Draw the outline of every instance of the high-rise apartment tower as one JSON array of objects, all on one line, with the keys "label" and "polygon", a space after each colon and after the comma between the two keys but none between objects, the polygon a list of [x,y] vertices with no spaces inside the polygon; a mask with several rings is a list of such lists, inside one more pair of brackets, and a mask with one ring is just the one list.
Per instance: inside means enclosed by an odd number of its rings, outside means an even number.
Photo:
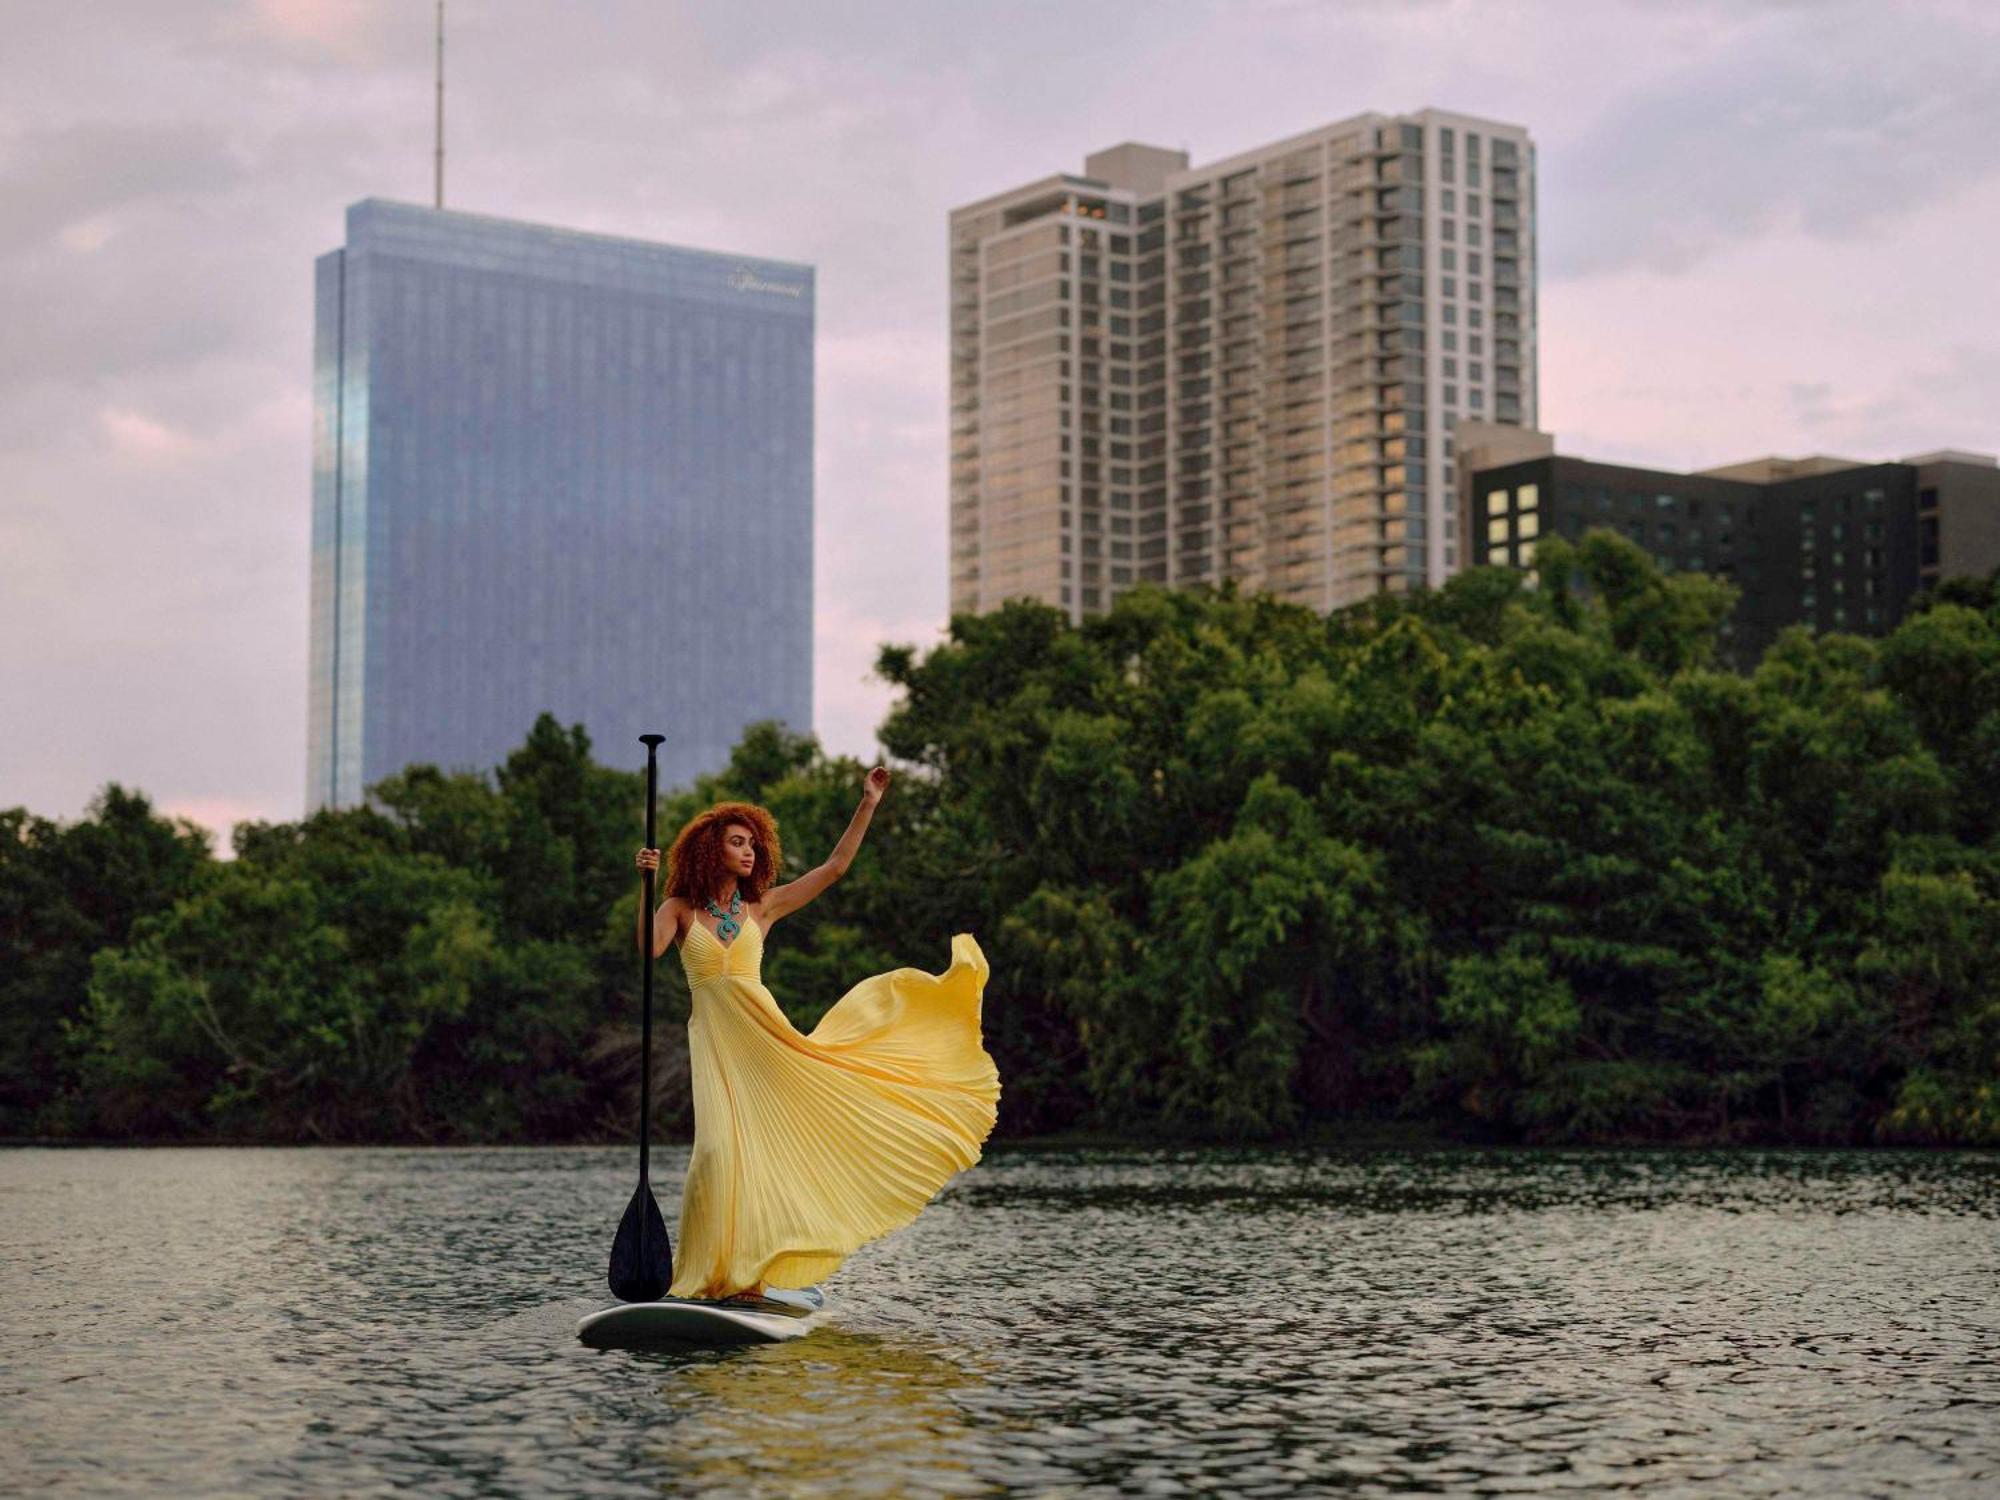
[{"label": "high-rise apartment tower", "polygon": [[1058,174],[955,210],[951,217],[951,609],[979,612],[1030,596],[1083,618],[1139,581],[1176,586],[1229,581],[1323,609],[1445,578],[1461,565],[1452,448],[1458,418],[1534,426],[1536,417],[1534,149],[1524,128],[1429,109],[1405,116],[1363,115],[1196,169],[1184,153],[1131,143],[1088,156],[1083,175]]},{"label": "high-rise apartment tower", "polygon": [[375,780],[413,762],[485,770],[522,742],[540,712],[585,725],[606,764],[634,765],[640,732],[663,732],[662,771],[671,784],[720,766],[748,722],[776,718],[801,731],[811,726],[812,608],[813,274],[811,268],[370,200],[348,209],[346,244],[318,260],[307,806],[353,804]]}]

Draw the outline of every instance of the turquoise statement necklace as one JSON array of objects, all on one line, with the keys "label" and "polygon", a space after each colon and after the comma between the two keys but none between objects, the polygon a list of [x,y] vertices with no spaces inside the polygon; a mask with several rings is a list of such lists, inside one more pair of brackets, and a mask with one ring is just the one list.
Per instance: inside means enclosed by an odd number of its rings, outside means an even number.
[{"label": "turquoise statement necklace", "polygon": [[726,944],[741,930],[740,917],[744,908],[740,888],[733,892],[729,908],[725,912],[712,898],[705,903],[706,911],[718,919],[716,934]]}]

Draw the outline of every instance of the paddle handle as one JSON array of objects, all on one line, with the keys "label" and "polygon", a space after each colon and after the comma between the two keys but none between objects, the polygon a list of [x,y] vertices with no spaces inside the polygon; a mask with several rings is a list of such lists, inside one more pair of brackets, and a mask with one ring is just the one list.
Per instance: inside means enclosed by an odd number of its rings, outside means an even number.
[{"label": "paddle handle", "polygon": [[[643,1187],[648,1181],[650,1125],[652,1000],[655,941],[654,935],[656,871],[649,869],[643,872],[642,1041],[640,1148],[640,1180]],[[656,849],[657,751],[664,737],[655,733],[639,737],[647,749],[646,780],[645,844],[648,849]]]}]

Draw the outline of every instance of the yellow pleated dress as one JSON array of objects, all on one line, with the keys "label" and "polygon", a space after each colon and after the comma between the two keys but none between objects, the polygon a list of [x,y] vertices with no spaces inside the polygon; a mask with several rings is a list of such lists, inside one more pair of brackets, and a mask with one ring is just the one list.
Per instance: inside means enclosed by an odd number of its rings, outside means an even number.
[{"label": "yellow pleated dress", "polygon": [[838,1001],[808,1036],[792,1026],[760,979],[763,931],[747,914],[740,932],[727,945],[696,920],[680,949],[692,996],[689,1036],[696,1134],[682,1200],[670,1296],[717,1299],[761,1285],[798,1289],[822,1281],[856,1248],[910,1222],[951,1176],[975,1163],[996,1119],[999,1085],[996,1067],[980,1041],[981,1004],[989,965],[970,934],[953,937],[951,966],[940,976],[907,967],[863,980]]}]

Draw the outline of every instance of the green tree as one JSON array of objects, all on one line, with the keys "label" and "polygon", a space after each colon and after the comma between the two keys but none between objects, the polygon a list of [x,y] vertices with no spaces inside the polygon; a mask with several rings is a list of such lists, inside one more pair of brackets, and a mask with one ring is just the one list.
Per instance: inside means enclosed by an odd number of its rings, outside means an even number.
[{"label": "green tree", "polygon": [[65,1131],[74,1125],[63,1113],[63,1088],[75,1065],[64,1030],[83,1010],[93,954],[125,942],[137,921],[171,906],[196,888],[212,867],[207,833],[189,822],[159,817],[146,797],[113,783],[93,800],[84,818],[66,826],[17,808],[0,811],[0,1134]]}]

